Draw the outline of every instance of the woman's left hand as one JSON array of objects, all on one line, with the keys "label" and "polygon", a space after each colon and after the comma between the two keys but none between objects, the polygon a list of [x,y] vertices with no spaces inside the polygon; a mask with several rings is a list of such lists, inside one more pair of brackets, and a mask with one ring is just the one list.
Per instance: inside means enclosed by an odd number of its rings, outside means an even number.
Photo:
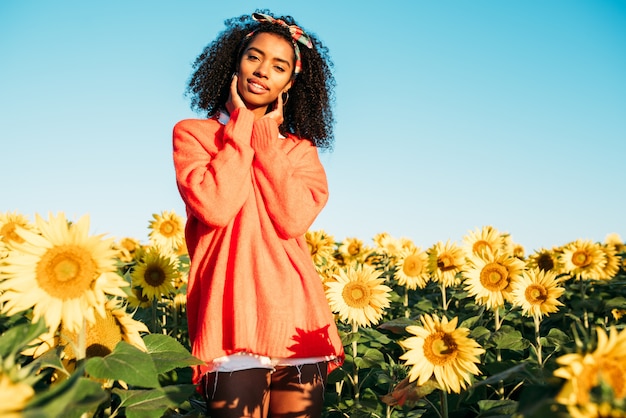
[{"label": "woman's left hand", "polygon": [[263,116],[262,118],[268,118],[274,120],[279,127],[283,123],[284,119],[283,114],[283,93],[279,93],[275,106],[273,110]]}]

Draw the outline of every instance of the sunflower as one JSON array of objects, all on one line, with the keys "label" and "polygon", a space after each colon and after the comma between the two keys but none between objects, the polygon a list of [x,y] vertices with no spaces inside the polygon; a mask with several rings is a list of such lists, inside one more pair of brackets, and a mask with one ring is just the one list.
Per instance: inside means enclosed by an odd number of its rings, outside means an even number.
[{"label": "sunflower", "polygon": [[17,229],[20,228],[30,230],[34,230],[35,228],[25,216],[15,212],[8,212],[4,213],[0,213],[0,242],[8,245],[12,242],[20,244],[24,242],[24,239],[17,233]]},{"label": "sunflower", "polygon": [[564,306],[558,299],[566,289],[560,286],[555,274],[549,271],[544,271],[536,268],[523,271],[521,277],[513,283],[512,299],[514,305],[520,306],[524,315],[536,317],[540,319],[543,315],[547,315],[558,311],[558,306]]},{"label": "sunflower", "polygon": [[[87,324],[85,331],[85,339],[86,357],[102,357],[111,353],[117,344],[122,340],[144,351],[147,350],[140,333],[149,331],[146,325],[142,322],[135,320],[127,314],[124,307],[119,300],[111,299],[106,302],[104,315],[96,314],[96,322]],[[78,332],[65,329],[63,325],[56,332],[47,332],[34,341],[35,346],[23,351],[22,354],[38,357],[57,346],[65,346],[62,357],[66,365],[76,360],[74,348],[78,340]]]},{"label": "sunflower", "polygon": [[602,275],[602,270],[606,264],[606,259],[600,245],[589,240],[583,240],[579,239],[570,243],[564,247],[561,259],[564,265],[564,271],[574,277],[582,279],[596,279]]},{"label": "sunflower", "polygon": [[153,219],[149,224],[150,231],[149,236],[150,242],[154,245],[158,246],[164,251],[177,251],[179,247],[183,245],[184,233],[184,222],[182,217],[181,217],[173,211],[162,211],[161,214],[153,214]]},{"label": "sunflower", "polygon": [[503,243],[499,251],[499,252],[511,255],[518,258],[523,259],[525,258],[525,251],[524,247],[520,244],[515,242],[514,241],[510,233],[506,232],[501,232],[502,243]]},{"label": "sunflower", "polygon": [[396,258],[400,252],[407,244],[406,240],[398,239],[393,237],[387,233],[381,233],[376,235],[373,239],[378,249],[381,253],[386,255],[391,258]]},{"label": "sunflower", "polygon": [[[86,354],[87,358],[96,357],[103,357],[111,353],[115,347],[120,341],[124,341],[144,351],[148,351],[140,333],[148,333],[149,331],[146,325],[142,322],[133,319],[117,301],[111,300],[107,304],[104,316],[97,315],[96,322],[87,326],[85,337],[86,337]],[[61,337],[60,344],[65,346],[64,354],[66,361],[76,360],[76,354],[74,353],[73,344],[78,340],[78,334],[68,330],[64,330],[61,326]]]},{"label": "sunflower", "polygon": [[596,330],[597,339],[596,350],[590,353],[577,353],[565,354],[557,359],[557,363],[562,366],[554,371],[554,376],[565,379],[565,383],[556,398],[557,402],[567,405],[585,405],[590,402],[596,387],[603,383],[608,384],[611,388],[615,399],[624,399],[626,395],[626,329],[619,332],[612,326],[609,330],[609,335],[599,326]]},{"label": "sunflower", "polygon": [[381,272],[368,265],[362,265],[355,267],[350,266],[341,270],[334,277],[336,281],[326,281],[326,293],[331,309],[338,314],[342,321],[365,327],[378,322],[384,313],[384,309],[390,306],[390,288],[384,284],[384,279],[380,278]]},{"label": "sunflower", "polygon": [[613,246],[616,251],[616,253],[619,253],[626,252],[626,247],[620,235],[616,233],[610,233],[606,235],[605,240],[605,244],[609,246]]},{"label": "sunflower", "polygon": [[7,257],[9,253],[9,250],[6,244],[6,243],[1,240],[0,241],[0,260]]},{"label": "sunflower", "polygon": [[400,342],[401,346],[409,350],[399,358],[406,361],[405,364],[412,366],[409,372],[409,381],[417,381],[418,386],[425,384],[433,375],[441,388],[447,392],[460,393],[461,389],[465,389],[471,381],[471,376],[481,374],[478,368],[479,356],[486,351],[475,341],[468,337],[470,330],[463,327],[457,328],[458,316],[449,321],[445,316],[441,320],[435,315],[425,315],[419,317],[423,326],[409,326],[405,329],[414,336]]},{"label": "sunflower", "polygon": [[517,258],[523,260],[525,259],[525,250],[524,246],[518,243],[513,243],[511,250],[512,255]]},{"label": "sunflower", "polygon": [[305,234],[305,239],[314,263],[317,266],[321,266],[329,263],[333,258],[333,254],[335,250],[335,244],[334,237],[328,234],[323,230],[319,230],[317,231],[307,231]]},{"label": "sunflower", "polygon": [[114,248],[118,251],[118,258],[124,263],[130,263],[134,260],[139,259],[142,252],[142,247],[139,241],[135,238],[125,237],[118,242],[114,244]]},{"label": "sunflower", "polygon": [[473,255],[480,256],[485,251],[497,251],[501,250],[504,243],[501,235],[498,230],[491,226],[483,226],[480,230],[470,231],[462,238],[464,250],[467,256]]},{"label": "sunflower", "polygon": [[332,262],[330,263],[316,268],[319,276],[323,285],[325,289],[327,288],[326,283],[331,282],[335,282],[337,281],[335,277],[340,272],[342,267],[336,262]]},{"label": "sunflower", "polygon": [[131,281],[134,288],[140,287],[142,291],[142,295],[151,300],[158,300],[164,295],[169,295],[175,292],[174,283],[180,274],[178,270],[178,260],[171,255],[162,253],[159,247],[153,246],[148,249],[143,259],[138,262],[131,273]]},{"label": "sunflower", "polygon": [[18,418],[23,416],[23,410],[31,399],[35,394],[34,390],[29,384],[18,382],[13,382],[11,378],[6,374],[0,370],[0,416],[7,418]]},{"label": "sunflower", "polygon": [[623,408],[614,406],[609,402],[603,402],[601,403],[589,403],[585,405],[568,406],[568,411],[571,418],[626,418],[626,413]]},{"label": "sunflower", "polygon": [[363,241],[357,238],[345,238],[340,244],[338,248],[338,252],[341,259],[343,265],[349,264],[353,262],[363,262],[367,253],[368,253],[368,249],[364,245]]},{"label": "sunflower", "polygon": [[394,277],[402,287],[403,285],[408,289],[414,290],[417,288],[423,289],[429,281],[428,262],[428,256],[426,252],[417,247],[410,250],[402,250],[399,255],[396,272],[394,273]]},{"label": "sunflower", "polygon": [[2,310],[5,314],[10,315],[33,308],[33,323],[43,317],[49,329],[56,329],[62,321],[64,328],[74,331],[82,327],[84,319],[92,323],[96,320],[94,311],[104,315],[105,293],[125,297],[126,293],[121,288],[129,285],[122,277],[115,273],[116,267],[115,252],[112,248],[112,240],[106,240],[99,236],[89,236],[89,217],[85,216],[74,223],[69,224],[63,213],[55,217],[51,215],[48,222],[36,215],[36,225],[41,234],[19,228],[18,233],[25,241],[21,244],[13,243],[14,248],[4,260],[5,265],[0,273],[0,303],[4,303]]},{"label": "sunflower", "polygon": [[152,300],[147,297],[143,292],[143,289],[140,287],[133,287],[131,290],[131,294],[127,296],[127,301],[129,306],[134,309],[141,308],[148,308],[152,306]]},{"label": "sunflower", "polygon": [[606,244],[602,244],[600,248],[604,254],[606,262],[604,266],[600,270],[600,275],[596,278],[599,280],[610,280],[618,274],[621,264],[621,258],[618,256],[614,246]]},{"label": "sunflower", "polygon": [[485,305],[489,308],[495,309],[504,305],[505,300],[510,301],[514,282],[517,280],[524,267],[524,262],[509,254],[500,254],[497,252],[484,251],[482,257],[471,256],[468,265],[470,266],[464,274],[466,278],[465,283],[469,296],[474,296],[477,303]]},{"label": "sunflower", "polygon": [[560,259],[561,251],[556,247],[551,250],[544,248],[540,248],[529,255],[526,261],[526,267],[530,269],[537,268],[543,271],[551,272],[557,275],[563,273],[563,265]]},{"label": "sunflower", "polygon": [[464,250],[454,243],[447,241],[445,245],[443,242],[438,242],[427,251],[429,259],[428,264],[429,273],[432,275],[434,281],[442,283],[444,287],[451,287],[460,283],[460,279],[455,276],[461,272],[465,264],[465,254]]}]

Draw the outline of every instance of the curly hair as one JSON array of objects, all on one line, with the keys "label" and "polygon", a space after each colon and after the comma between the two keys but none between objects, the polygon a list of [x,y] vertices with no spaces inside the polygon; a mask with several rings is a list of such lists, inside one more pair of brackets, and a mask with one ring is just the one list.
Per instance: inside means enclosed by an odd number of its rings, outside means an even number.
[{"label": "curly hair", "polygon": [[[333,130],[334,120],[332,109],[334,102],[335,79],[331,71],[333,65],[328,50],[314,33],[306,32],[313,44],[313,48],[300,47],[302,67],[289,91],[289,98],[284,108],[284,121],[280,128],[282,134],[291,133],[300,138],[310,140],[316,147],[331,149],[334,141]],[[229,96],[232,75],[237,69],[242,53],[255,36],[260,33],[269,32],[283,37],[292,44],[292,39],[288,29],[280,25],[254,21],[250,14],[225,20],[226,29],[221,32],[215,40],[208,44],[194,62],[192,75],[186,89],[186,96],[191,98],[191,108],[198,112],[205,112],[208,118],[224,108]],[[291,16],[277,17],[290,25],[297,24]],[[266,10],[257,10],[257,12],[272,15]],[[251,32],[255,33],[248,37]]]}]

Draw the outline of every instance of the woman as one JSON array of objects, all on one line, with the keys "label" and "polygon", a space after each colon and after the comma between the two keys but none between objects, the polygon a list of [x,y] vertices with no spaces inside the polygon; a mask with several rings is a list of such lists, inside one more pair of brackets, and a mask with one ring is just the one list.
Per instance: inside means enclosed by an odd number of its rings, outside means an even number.
[{"label": "woman", "polygon": [[183,120],[174,126],[173,139],[176,181],[187,210],[186,240],[191,259],[187,310],[192,353],[207,363],[195,370],[194,378],[207,401],[207,407],[212,417],[321,416],[326,373],[343,362],[343,348],[318,275],[313,264],[304,235],[327,202],[329,185],[316,148],[330,148],[333,142],[331,102],[334,82],[326,49],[316,37],[306,33],[289,16],[276,19],[265,12],[226,20],[227,28],[197,57],[187,91],[191,97],[193,108],[207,113],[208,119]]}]

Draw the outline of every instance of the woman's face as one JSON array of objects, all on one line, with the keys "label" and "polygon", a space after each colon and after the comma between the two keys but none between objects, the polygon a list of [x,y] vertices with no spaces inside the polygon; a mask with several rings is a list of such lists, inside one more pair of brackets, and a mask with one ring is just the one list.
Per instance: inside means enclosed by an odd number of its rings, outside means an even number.
[{"label": "woman's face", "polygon": [[238,91],[249,110],[256,111],[261,115],[265,114],[268,106],[275,102],[279,94],[287,91],[292,86],[292,76],[294,68],[294,52],[292,44],[277,34],[263,32],[256,35],[244,51],[241,58],[238,73]]}]

